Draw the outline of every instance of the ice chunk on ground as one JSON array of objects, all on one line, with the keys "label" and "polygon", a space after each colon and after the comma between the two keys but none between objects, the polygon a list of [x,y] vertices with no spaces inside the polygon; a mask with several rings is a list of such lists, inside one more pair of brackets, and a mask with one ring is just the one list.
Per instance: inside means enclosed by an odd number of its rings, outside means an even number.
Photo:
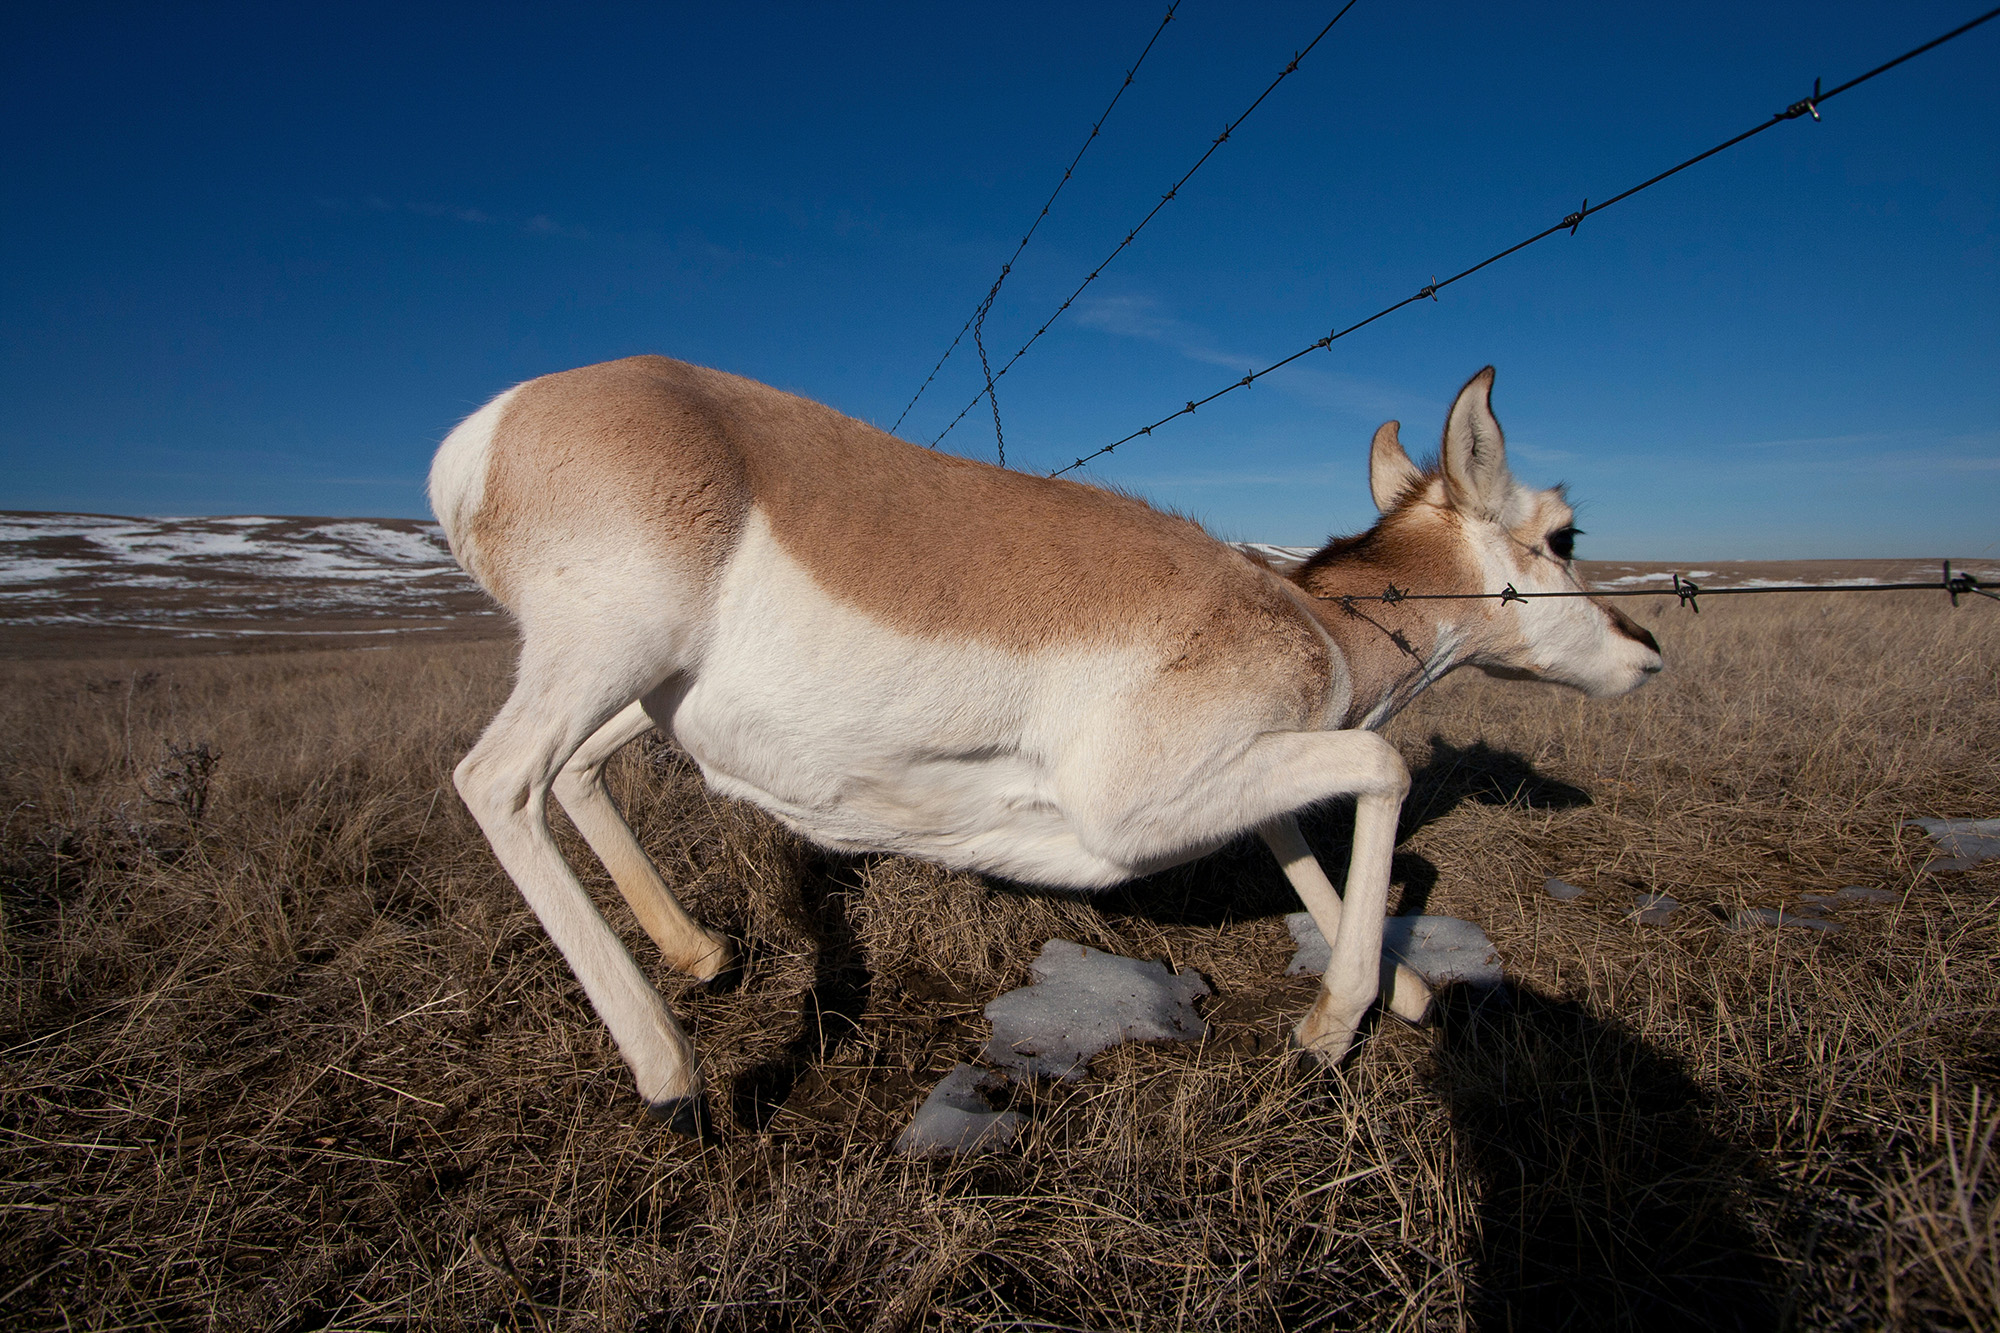
[{"label": "ice chunk on ground", "polygon": [[1170,972],[1163,964],[1120,957],[1065,940],[1051,940],[1030,967],[1034,984],[1005,993],[983,1010],[995,1029],[984,1055],[990,1062],[1032,1075],[1081,1081],[1091,1057],[1126,1040],[1194,1040],[1206,1035],[1206,1022],[1193,1011],[1192,1002],[1212,991],[1193,970]]},{"label": "ice chunk on ground", "polygon": [[1643,924],[1656,925],[1666,924],[1672,914],[1682,906],[1678,900],[1665,893],[1637,893],[1632,896],[1634,907],[1631,916]]},{"label": "ice chunk on ground", "polygon": [[980,1089],[991,1076],[970,1065],[960,1062],[932,1091],[896,1142],[897,1152],[923,1156],[963,1156],[1004,1147],[1015,1138],[1026,1118],[1013,1111],[993,1111]]},{"label": "ice chunk on ground", "polygon": [[1943,852],[1942,856],[1931,861],[1925,868],[1933,870],[1967,870],[1987,860],[2000,859],[2000,819],[1950,819],[1919,818],[1905,821],[1904,827],[1919,827],[1927,833]]},{"label": "ice chunk on ground", "polygon": [[[1384,923],[1383,952],[1412,969],[1434,987],[1460,982],[1482,987],[1498,987],[1504,976],[1492,942],[1477,925],[1455,918],[1423,915],[1390,917]],[[1285,922],[1298,948],[1286,971],[1286,975],[1323,975],[1330,959],[1330,948],[1308,912],[1288,914]]]},{"label": "ice chunk on ground", "polygon": [[1900,895],[1891,890],[1857,885],[1841,887],[1834,896],[1839,900],[1880,904],[1894,903],[1900,901]]},{"label": "ice chunk on ground", "polygon": [[1330,946],[1309,913],[1301,911],[1287,915],[1285,921],[1296,947],[1294,955],[1286,969],[1286,976],[1323,975],[1330,960]]},{"label": "ice chunk on ground", "polygon": [[1569,901],[1581,897],[1585,890],[1558,878],[1552,877],[1545,882],[1545,891],[1552,897],[1562,901]]},{"label": "ice chunk on ground", "polygon": [[1844,928],[1840,923],[1818,917],[1772,908],[1754,907],[1741,909],[1732,915],[1727,927],[1733,932],[1740,932],[1757,926],[1794,927],[1832,934]]}]

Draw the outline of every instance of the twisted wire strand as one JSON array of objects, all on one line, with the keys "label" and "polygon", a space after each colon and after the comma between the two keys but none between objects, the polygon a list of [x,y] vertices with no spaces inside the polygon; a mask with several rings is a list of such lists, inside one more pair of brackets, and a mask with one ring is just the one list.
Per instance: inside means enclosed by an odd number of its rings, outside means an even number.
[{"label": "twisted wire strand", "polygon": [[1098,136],[1104,124],[1167,26],[1174,18],[1181,0],[1172,0],[1163,18],[1137,59],[1127,71],[1123,81],[1096,121],[1010,258],[1003,266],[986,298],[964,324],[890,429],[893,434],[928,388],[968,331],[973,329],[976,322],[981,322],[1011,270],[1073,174],[1083,155]]},{"label": "twisted wire strand", "polygon": [[1815,585],[1805,584],[1723,588],[1706,588],[1675,573],[1670,587],[1649,589],[1567,590],[1522,593],[1509,584],[1497,592],[1467,593],[1415,593],[1389,585],[1379,594],[1310,594],[1318,600],[1338,603],[1351,614],[1361,614],[1354,608],[1363,603],[1395,604],[1406,601],[1450,600],[1455,601],[1497,600],[1504,603],[1553,598],[1676,597],[1681,605],[1699,613],[1698,598],[1719,596],[1806,593],[1941,591],[1949,594],[1955,607],[1960,596],[1973,595],[2000,601],[2000,594],[1985,587],[1971,573],[1953,573],[1949,560],[1944,562],[1940,579],[1926,582]]},{"label": "twisted wire strand", "polygon": [[1297,51],[1285,67],[1245,110],[1226,126],[1194,163],[1110,252],[1084,279],[999,370],[988,375],[986,385],[928,445],[934,449],[983,398],[993,395],[994,385],[1061,317],[1082,293],[1134,240],[1240,126],[1302,62],[1358,0],[1348,1],[1305,47]]}]

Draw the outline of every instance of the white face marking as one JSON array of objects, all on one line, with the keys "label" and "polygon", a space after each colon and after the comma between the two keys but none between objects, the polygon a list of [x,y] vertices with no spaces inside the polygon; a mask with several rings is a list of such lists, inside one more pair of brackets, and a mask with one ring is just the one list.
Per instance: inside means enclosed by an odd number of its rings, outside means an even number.
[{"label": "white face marking", "polygon": [[[1492,645],[1471,658],[1478,664],[1528,673],[1540,679],[1573,687],[1597,698],[1627,693],[1661,668],[1660,654],[1622,632],[1604,607],[1581,596],[1525,600],[1493,607],[1494,617],[1503,619]],[[1489,592],[1511,586],[1521,592],[1583,592],[1570,562],[1555,557],[1548,547],[1548,534],[1573,524],[1573,511],[1553,492],[1535,493],[1515,482],[1503,511],[1515,517],[1512,530],[1497,522],[1468,518],[1465,525]]]}]

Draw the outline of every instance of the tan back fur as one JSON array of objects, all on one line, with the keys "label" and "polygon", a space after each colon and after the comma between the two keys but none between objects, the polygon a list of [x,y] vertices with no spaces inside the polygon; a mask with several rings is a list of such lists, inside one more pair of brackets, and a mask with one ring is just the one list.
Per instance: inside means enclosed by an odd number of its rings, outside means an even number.
[{"label": "tan back fur", "polygon": [[633,540],[633,532],[702,567],[719,567],[752,506],[764,515],[779,543],[825,591],[894,629],[1028,651],[1072,641],[1175,640],[1175,657],[1192,664],[1231,642],[1277,634],[1306,658],[1325,658],[1323,643],[1281,580],[1188,521],[1098,487],[1026,475],[920,448],[819,404],[734,375],[648,355],[553,375],[523,385],[499,421],[474,536],[503,602],[522,572],[548,557],[550,543]]}]

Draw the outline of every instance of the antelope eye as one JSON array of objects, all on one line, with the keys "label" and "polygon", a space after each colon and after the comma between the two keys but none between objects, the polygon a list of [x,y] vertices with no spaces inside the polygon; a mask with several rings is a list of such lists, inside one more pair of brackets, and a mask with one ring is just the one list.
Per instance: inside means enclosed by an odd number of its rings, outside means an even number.
[{"label": "antelope eye", "polygon": [[1581,534],[1581,530],[1571,526],[1555,530],[1547,536],[1546,541],[1549,550],[1558,559],[1567,562],[1573,559],[1575,538]]}]

